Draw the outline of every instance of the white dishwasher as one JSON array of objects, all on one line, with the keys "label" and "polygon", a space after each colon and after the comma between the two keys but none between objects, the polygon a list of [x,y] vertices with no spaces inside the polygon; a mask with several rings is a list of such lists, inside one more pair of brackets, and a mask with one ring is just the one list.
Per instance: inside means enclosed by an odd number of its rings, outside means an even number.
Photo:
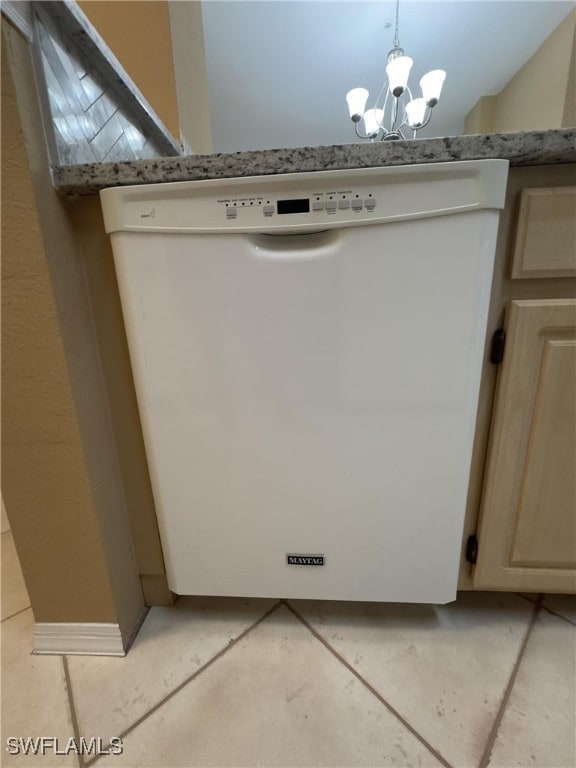
[{"label": "white dishwasher", "polygon": [[499,212],[503,206],[508,162],[488,160],[110,188],[101,192],[105,223],[111,238],[147,454],[170,589],[179,594],[443,603],[455,599]]}]

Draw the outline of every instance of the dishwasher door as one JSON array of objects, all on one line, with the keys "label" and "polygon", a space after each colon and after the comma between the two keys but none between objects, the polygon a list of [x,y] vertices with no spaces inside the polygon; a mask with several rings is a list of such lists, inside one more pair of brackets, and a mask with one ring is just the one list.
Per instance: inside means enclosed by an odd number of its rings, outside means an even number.
[{"label": "dishwasher door", "polygon": [[111,235],[170,589],[186,594],[444,603],[455,598],[498,218],[496,210],[478,210],[450,215],[297,235],[209,234],[118,232]]}]

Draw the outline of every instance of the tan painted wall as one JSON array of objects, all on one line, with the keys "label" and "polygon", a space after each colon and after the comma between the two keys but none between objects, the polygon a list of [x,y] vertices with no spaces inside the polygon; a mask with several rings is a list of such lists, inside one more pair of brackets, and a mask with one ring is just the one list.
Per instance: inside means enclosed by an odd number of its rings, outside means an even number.
[{"label": "tan painted wall", "polygon": [[178,140],[180,133],[172,50],[169,9],[166,0],[79,0],[78,4],[118,59],[173,136]]},{"label": "tan painted wall", "polygon": [[104,227],[99,197],[95,196],[72,201],[67,209],[76,237],[79,254],[84,267],[99,347],[120,471],[138,571],[148,605],[169,604],[173,600],[167,586],[164,565],[135,392],[110,241]]},{"label": "tan painted wall", "polygon": [[470,111],[466,117],[465,126],[465,134],[479,134],[491,132],[494,121],[494,113],[497,96],[484,96],[479,99],[474,108]]},{"label": "tan painted wall", "polygon": [[[36,622],[118,622],[126,642],[145,606],[138,569],[150,576],[151,586],[167,602],[167,593],[150,492],[109,253],[102,246],[104,237],[97,197],[80,210],[69,205],[52,188],[27,42],[2,18],[2,449],[2,489]],[[140,532],[135,545],[128,520],[139,516]]]},{"label": "tan painted wall", "polygon": [[564,111],[562,119],[562,127],[572,127],[576,126],[576,24],[575,22],[572,45],[572,49],[569,64],[566,97],[564,105]]},{"label": "tan painted wall", "polygon": [[9,522],[5,508],[3,496],[1,499],[1,534],[10,530],[10,526]]},{"label": "tan painted wall", "polygon": [[482,108],[482,98],[466,117],[464,133],[506,132],[549,129],[576,126],[576,117],[574,107],[574,54],[576,23],[576,9],[574,9],[551,34],[497,96],[484,98],[493,98],[493,116],[485,115],[485,121],[478,121],[478,110]]},{"label": "tan painted wall", "polygon": [[2,101],[1,108],[2,198],[2,492],[11,511],[12,529],[37,621],[72,621],[66,606],[74,606],[75,621],[115,621],[116,613],[99,538],[98,526],[71,389],[54,297],[51,288],[40,223],[37,213],[14,87],[7,58],[7,45],[2,41]]}]

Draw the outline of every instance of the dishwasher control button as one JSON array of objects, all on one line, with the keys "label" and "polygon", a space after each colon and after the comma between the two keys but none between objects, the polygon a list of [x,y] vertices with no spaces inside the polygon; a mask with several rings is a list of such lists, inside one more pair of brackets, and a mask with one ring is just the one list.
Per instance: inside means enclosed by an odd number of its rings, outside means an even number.
[{"label": "dishwasher control button", "polygon": [[336,210],[337,208],[337,202],[335,201],[327,201],[325,205],[326,211],[332,212]]},{"label": "dishwasher control button", "polygon": [[367,210],[372,211],[374,210],[376,205],[376,201],[373,199],[367,199],[364,201],[365,207]]},{"label": "dishwasher control button", "polygon": [[324,202],[320,201],[314,201],[312,205],[312,210],[315,211],[320,211],[324,209]]},{"label": "dishwasher control button", "polygon": [[363,206],[363,201],[359,199],[353,199],[351,203],[352,210],[357,211],[362,210]]},{"label": "dishwasher control button", "polygon": [[226,215],[227,219],[235,219],[237,216],[237,208],[235,207],[230,207],[226,208]]},{"label": "dishwasher control button", "polygon": [[263,212],[265,216],[269,216],[273,215],[274,211],[274,206],[272,205],[264,205],[263,208]]},{"label": "dishwasher control button", "polygon": [[338,206],[339,209],[348,209],[350,206],[350,200],[346,199],[344,199],[339,201]]}]

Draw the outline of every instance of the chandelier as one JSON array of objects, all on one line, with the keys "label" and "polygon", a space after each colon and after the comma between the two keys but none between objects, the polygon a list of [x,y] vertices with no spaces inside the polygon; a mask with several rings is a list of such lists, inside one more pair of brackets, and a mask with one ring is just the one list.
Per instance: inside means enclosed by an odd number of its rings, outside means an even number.
[{"label": "chandelier", "polygon": [[[400,46],[398,34],[399,0],[396,0],[396,10],[393,48],[388,52],[386,71],[388,77],[376,99],[372,108],[365,110],[369,94],[365,88],[354,88],[346,94],[350,117],[354,124],[356,135],[362,139],[398,140],[407,138],[401,130],[406,126],[413,131],[412,139],[416,137],[416,132],[427,125],[431,119],[433,108],[438,102],[446,74],[443,70],[433,70],[425,74],[420,81],[422,96],[414,99],[408,84],[408,80],[413,61]],[[358,124],[363,119],[365,135],[360,134]],[[384,102],[379,105],[385,92]]]}]

